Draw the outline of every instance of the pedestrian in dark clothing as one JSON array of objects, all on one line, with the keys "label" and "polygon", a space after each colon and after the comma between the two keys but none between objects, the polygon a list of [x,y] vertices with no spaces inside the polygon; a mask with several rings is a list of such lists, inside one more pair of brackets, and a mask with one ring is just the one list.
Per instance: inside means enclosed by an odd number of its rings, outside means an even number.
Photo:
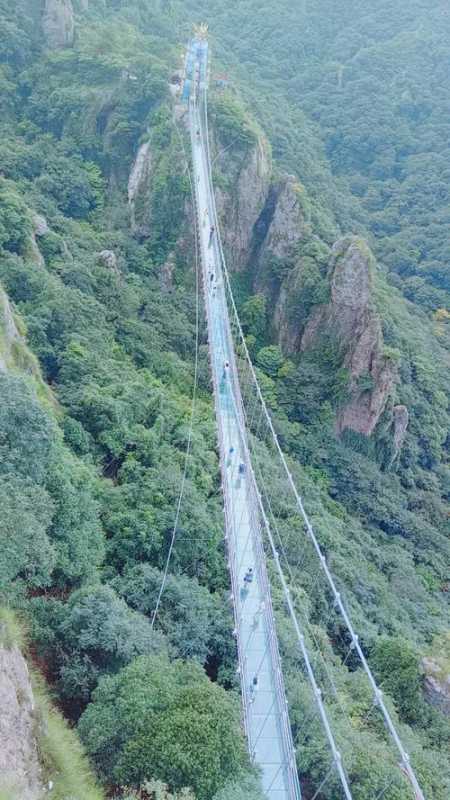
[{"label": "pedestrian in dark clothing", "polygon": [[244,577],[244,586],[248,588],[249,588],[253,580],[253,568],[249,567]]}]

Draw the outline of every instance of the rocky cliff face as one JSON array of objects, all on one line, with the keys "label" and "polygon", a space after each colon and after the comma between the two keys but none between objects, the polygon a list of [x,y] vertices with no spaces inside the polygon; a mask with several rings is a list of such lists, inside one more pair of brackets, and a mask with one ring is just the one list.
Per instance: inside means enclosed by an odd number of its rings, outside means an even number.
[{"label": "rocky cliff face", "polygon": [[429,703],[446,715],[450,717],[450,675],[443,674],[439,664],[431,658],[426,658],[422,660],[425,673],[424,688],[425,695]]},{"label": "rocky cliff face", "polygon": [[[272,257],[287,262],[295,261],[298,246],[304,236],[306,220],[302,205],[302,188],[295,176],[285,175],[273,186],[272,197],[267,198],[266,210],[269,217],[267,228],[262,245],[262,251],[265,259]],[[269,203],[273,209],[271,214]]]},{"label": "rocky cliff face", "polygon": [[0,790],[8,792],[7,796],[24,800],[38,800],[43,792],[41,768],[39,762],[35,732],[37,724],[33,694],[26,662],[17,647],[7,648],[0,645]]},{"label": "rocky cliff face", "polygon": [[152,155],[149,141],[140,146],[129,177],[128,188],[128,199],[131,216],[131,222],[132,232],[139,237],[144,238],[148,237],[151,231],[150,198],[150,183],[152,175]]},{"label": "rocky cliff face", "polygon": [[240,152],[234,153],[232,148],[226,150],[217,139],[214,143],[212,154],[213,162],[216,168],[226,175],[227,183],[225,188],[220,182],[216,184],[216,197],[218,214],[220,219],[224,245],[228,258],[230,269],[237,271],[243,270],[247,265],[252,252],[255,227],[267,201],[272,174],[270,148],[266,139],[260,135],[253,146],[244,153]]},{"label": "rocky cliff face", "polygon": [[7,295],[0,287],[0,372],[6,372],[11,364],[14,360],[14,348],[19,344],[24,344],[24,341],[18,330]]},{"label": "rocky cliff face", "polygon": [[337,343],[343,355],[343,365],[349,370],[349,399],[338,412],[336,423],[337,432],[342,433],[346,428],[368,436],[373,432],[390,396],[397,377],[397,369],[391,359],[385,355],[380,319],[372,304],[372,280],[373,258],[369,249],[364,241],[355,237],[347,237],[340,240],[334,245],[330,262],[331,299],[329,303],[316,308],[304,331],[301,342],[302,351],[312,348],[319,338],[329,338]]},{"label": "rocky cliff face", "polygon": [[[263,210],[255,229],[257,265],[254,282],[256,291],[265,294],[270,305],[273,309],[273,326],[278,336],[279,344],[286,353],[293,353],[297,348],[301,325],[299,318],[292,317],[288,309],[292,297],[296,290],[296,285],[302,273],[302,263],[299,257],[299,247],[304,237],[308,221],[302,203],[303,189],[295,177],[286,175],[272,185]],[[280,279],[278,266],[284,278]]]},{"label": "rocky cliff face", "polygon": [[74,40],[74,12],[71,0],[45,0],[44,12],[43,14],[42,25],[46,41],[50,48],[55,49],[68,47],[72,45]]},{"label": "rocky cliff face", "polygon": [[[302,186],[295,177],[288,175],[274,176],[269,146],[262,136],[245,152],[233,152],[233,147],[223,148],[215,133],[212,150],[213,170],[219,174],[215,181],[217,203],[228,264],[231,271],[249,270],[254,292],[266,295],[273,333],[285,355],[297,357],[329,338],[339,350],[341,364],[348,372],[349,380],[347,397],[336,414],[336,433],[341,434],[347,429],[370,437],[388,404],[390,417],[387,422],[392,438],[392,462],[401,450],[408,424],[408,412],[405,406],[393,406],[392,395],[398,376],[392,353],[385,349],[380,319],[373,301],[373,277],[374,259],[365,241],[356,237],[344,237],[336,242],[329,257],[328,274],[324,277],[329,249],[311,230],[309,201]],[[320,253],[320,268],[314,257],[303,252],[305,243],[309,243],[310,252]]]}]

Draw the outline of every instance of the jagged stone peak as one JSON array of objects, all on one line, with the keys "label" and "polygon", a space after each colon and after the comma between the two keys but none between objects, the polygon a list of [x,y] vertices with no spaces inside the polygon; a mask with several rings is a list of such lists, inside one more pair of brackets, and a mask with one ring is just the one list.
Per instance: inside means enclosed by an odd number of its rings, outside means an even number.
[{"label": "jagged stone peak", "polygon": [[365,240],[360,237],[352,236],[347,236],[338,240],[334,245],[331,252],[329,271],[331,279],[331,291],[332,303],[356,309],[367,308],[370,304],[373,285],[373,270],[374,258]]},{"label": "jagged stone peak", "polygon": [[306,220],[302,200],[304,193],[303,187],[295,176],[286,174],[281,176],[272,188],[273,196],[267,200],[272,203],[272,213],[263,245],[264,249],[272,255],[279,259],[285,259],[291,257],[296,247],[303,238]]},{"label": "jagged stone peak", "polygon": [[42,26],[47,44],[51,49],[61,49],[73,45],[75,28],[74,21],[74,10],[71,0],[45,0],[42,22]]},{"label": "jagged stone peak", "polygon": [[[359,237],[349,236],[338,240],[332,248],[328,272],[331,288],[331,297],[328,303],[316,308],[306,325],[301,341],[301,349],[305,351],[319,343],[321,339],[327,338],[335,342],[343,355],[343,365],[349,372],[348,398],[336,414],[336,432],[340,434],[347,429],[368,436],[373,433],[386,407],[398,377],[397,366],[385,353],[381,322],[373,301],[373,278],[374,258],[366,242]],[[397,430],[392,433],[396,440],[397,455],[407,428],[407,409],[403,407],[397,413]]]}]

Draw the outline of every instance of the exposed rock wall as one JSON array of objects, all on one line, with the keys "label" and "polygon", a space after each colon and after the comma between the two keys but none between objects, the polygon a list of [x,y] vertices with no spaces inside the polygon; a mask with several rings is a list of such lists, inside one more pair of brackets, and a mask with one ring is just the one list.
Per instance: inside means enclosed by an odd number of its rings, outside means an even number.
[{"label": "exposed rock wall", "polygon": [[425,672],[424,691],[427,701],[444,714],[450,717],[450,675],[444,671],[439,661],[430,657],[424,658],[422,664]]},{"label": "exposed rock wall", "polygon": [[219,183],[216,187],[216,198],[218,214],[221,221],[223,241],[228,258],[230,270],[241,271],[248,265],[253,245],[254,227],[259,218],[267,200],[272,174],[272,167],[269,144],[261,135],[254,145],[243,155],[233,153],[232,149],[222,149],[219,141],[214,144],[212,156],[217,166],[227,177],[228,186],[225,190]]},{"label": "exposed rock wall", "polygon": [[409,413],[407,407],[403,405],[398,405],[393,407],[393,453],[392,462],[396,459],[402,448],[406,434],[409,422]]},{"label": "exposed rock wall", "polygon": [[[302,266],[298,251],[305,234],[307,223],[301,200],[303,190],[296,178],[285,174],[272,187],[256,228],[257,266],[255,270],[254,285],[257,292],[265,294],[273,312],[273,326],[278,336],[279,344],[285,352],[292,352],[297,349],[301,327],[299,319],[292,318],[288,310],[290,299],[295,291],[295,285],[301,274]],[[282,281],[274,275],[273,268],[275,264],[279,264],[285,277]],[[262,235],[262,241],[257,240]]]},{"label": "exposed rock wall", "polygon": [[150,191],[150,185],[152,174],[152,155],[150,142],[146,142],[140,146],[129,177],[128,188],[128,199],[131,216],[131,225],[133,234],[143,238],[150,236],[151,228]]},{"label": "exposed rock wall", "polygon": [[11,798],[20,798],[20,800],[37,800],[43,795],[42,778],[35,735],[36,724],[34,699],[26,662],[17,647],[10,649],[0,648],[0,788],[10,793]]},{"label": "exposed rock wall", "polygon": [[74,40],[74,12],[71,0],[45,0],[44,11],[42,21],[42,26],[46,41],[49,47],[53,49],[63,48],[71,46]]},{"label": "exposed rock wall", "polygon": [[264,258],[271,256],[284,261],[290,261],[296,257],[296,249],[304,236],[305,220],[301,201],[302,187],[294,176],[284,175],[274,188],[274,199],[273,210],[262,247]]},{"label": "exposed rock wall", "polygon": [[15,343],[25,343],[18,330],[7,295],[0,287],[0,372],[6,372],[13,358],[13,349]]},{"label": "exposed rock wall", "polygon": [[349,398],[337,414],[336,427],[338,434],[347,429],[369,436],[373,432],[390,396],[397,377],[396,366],[383,353],[384,344],[379,317],[372,304],[372,254],[364,241],[356,237],[344,237],[334,245],[330,262],[331,299],[329,303],[317,307],[306,327],[301,342],[302,351],[314,346],[320,338],[328,338],[336,342],[343,354],[343,365],[350,371]]},{"label": "exposed rock wall", "polygon": [[[349,380],[347,398],[336,413],[336,433],[341,434],[347,429],[369,437],[373,433],[384,411],[390,408],[393,462],[402,448],[408,424],[408,412],[405,406],[393,406],[393,390],[398,377],[397,367],[384,345],[380,319],[373,301],[373,277],[374,259],[365,241],[352,236],[339,239],[332,248],[326,280],[324,274],[329,247],[311,232],[309,201],[296,177],[288,175],[274,176],[269,147],[263,136],[259,136],[254,146],[245,153],[221,146],[216,135],[212,148],[213,168],[219,174],[215,182],[217,204],[228,265],[231,271],[250,270],[254,292],[266,295],[272,330],[285,354],[294,356],[312,349],[328,338],[337,346],[341,365],[348,370]],[[303,253],[303,245],[308,243],[313,252],[320,253],[320,262]],[[305,284],[310,296],[305,299]]]}]

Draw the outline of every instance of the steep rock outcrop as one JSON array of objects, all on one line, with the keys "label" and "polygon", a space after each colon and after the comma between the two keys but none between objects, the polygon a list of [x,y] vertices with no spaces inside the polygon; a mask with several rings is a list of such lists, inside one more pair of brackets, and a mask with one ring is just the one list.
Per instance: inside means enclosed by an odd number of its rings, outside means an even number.
[{"label": "steep rock outcrop", "polygon": [[44,11],[42,21],[43,32],[48,46],[52,49],[58,49],[68,47],[72,45],[74,40],[74,12],[71,0],[45,0]]},{"label": "steep rock outcrop", "polygon": [[0,788],[10,793],[8,796],[20,798],[24,800],[38,800],[43,794],[42,777],[35,734],[36,725],[35,706],[27,665],[21,653],[15,646],[10,649],[0,645]]},{"label": "steep rock outcrop", "polygon": [[253,292],[265,294],[273,333],[285,355],[293,355],[313,349],[328,339],[338,351],[337,361],[348,371],[347,397],[336,412],[336,431],[339,436],[347,429],[368,437],[372,434],[385,410],[389,411],[388,425],[392,442],[391,464],[399,456],[408,425],[408,412],[405,406],[393,406],[393,389],[398,378],[395,353],[384,346],[381,323],[373,301],[373,278],[374,258],[364,240],[351,236],[338,239],[329,256],[329,247],[311,231],[311,207],[303,188],[294,176],[286,175],[274,178],[269,147],[260,134],[245,152],[221,145],[216,132],[212,148],[213,168],[216,172],[216,199],[228,264],[231,271],[250,270]]},{"label": "steep rock outcrop", "polygon": [[161,268],[160,275],[160,282],[161,288],[164,293],[171,293],[174,287],[173,280],[173,275],[175,270],[176,262],[176,257],[174,252],[171,252]]},{"label": "steep rock outcrop", "polygon": [[224,245],[228,258],[230,269],[237,271],[243,270],[248,264],[253,246],[254,227],[259,218],[267,200],[272,173],[272,165],[269,145],[265,137],[259,136],[253,145],[243,153],[234,153],[232,149],[223,148],[219,142],[215,142],[212,155],[214,164],[226,177],[227,185],[225,189],[220,182],[216,183],[216,199],[218,214],[220,218]]},{"label": "steep rock outcrop", "polygon": [[284,175],[273,188],[272,198],[268,197],[268,212],[270,219],[261,249],[264,260],[270,257],[286,262],[292,261],[296,256],[296,249],[303,238],[306,220],[302,205],[302,198],[303,190],[301,185],[295,177],[290,175]]},{"label": "steep rock outcrop", "polygon": [[43,216],[33,212],[31,216],[33,229],[28,244],[27,251],[27,257],[36,264],[41,267],[45,265],[45,261],[40,249],[38,242],[38,238],[42,237],[48,234],[50,231],[47,221]]},{"label": "steep rock outcrop", "polygon": [[98,259],[101,264],[115,273],[119,272],[118,266],[117,257],[114,251],[108,250],[101,250],[98,255]]},{"label": "steep rock outcrop", "polygon": [[424,690],[425,696],[429,703],[447,716],[450,716],[450,675],[444,671],[439,661],[431,657],[423,658],[422,665],[425,673],[424,684]]},{"label": "steep rock outcrop", "polygon": [[372,303],[372,283],[373,257],[366,243],[357,237],[344,237],[334,245],[330,262],[331,299],[329,303],[318,306],[307,324],[301,340],[301,349],[305,351],[314,346],[320,339],[329,338],[337,344],[343,356],[343,366],[349,370],[348,399],[337,412],[336,429],[339,434],[348,429],[368,436],[373,432],[390,396],[397,377],[397,369],[391,359],[385,355],[380,319]]},{"label": "steep rock outcrop", "polygon": [[396,459],[402,448],[406,434],[409,422],[409,413],[407,407],[403,405],[398,405],[393,407],[393,453],[392,462]]},{"label": "steep rock outcrop", "polygon": [[[299,255],[299,246],[304,238],[308,220],[302,202],[304,190],[295,177],[286,174],[272,185],[264,208],[255,228],[255,245],[254,252],[256,264],[254,282],[255,291],[265,295],[273,311],[273,323],[281,348],[287,352],[292,352],[297,349],[299,335],[301,328],[300,319],[291,315],[288,309],[302,270],[302,264]],[[282,280],[278,272],[277,264],[281,268]]]},{"label": "steep rock outcrop", "polygon": [[0,288],[0,372],[6,372],[14,358],[14,350],[17,345],[24,345],[24,341],[17,327],[8,298],[4,291]]},{"label": "steep rock outcrop", "polygon": [[130,173],[128,184],[128,200],[131,216],[131,226],[133,234],[141,238],[147,238],[151,231],[150,186],[152,174],[152,155],[150,142],[144,142],[139,149],[134,163]]}]

